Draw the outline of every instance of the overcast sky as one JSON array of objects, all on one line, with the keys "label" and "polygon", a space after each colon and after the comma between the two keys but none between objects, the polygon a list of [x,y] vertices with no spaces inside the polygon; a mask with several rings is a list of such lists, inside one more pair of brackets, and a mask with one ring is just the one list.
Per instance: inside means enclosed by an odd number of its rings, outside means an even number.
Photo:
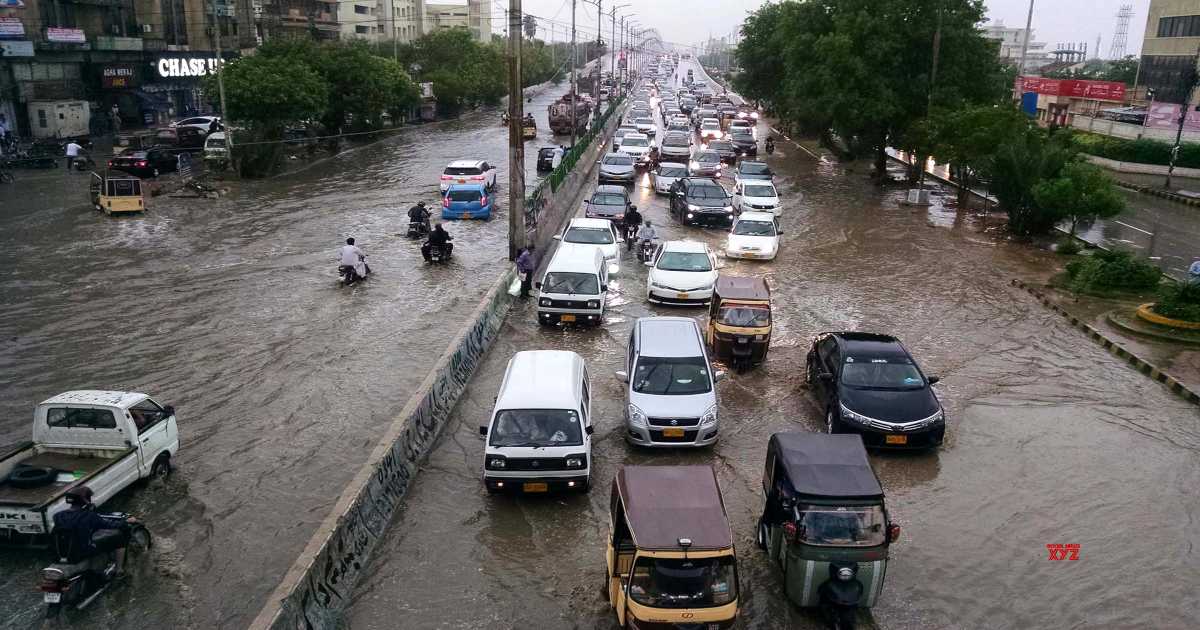
[{"label": "overcast sky", "polygon": [[[1134,16],[1130,23],[1126,54],[1139,53],[1150,0],[1035,0],[1033,27],[1036,40],[1053,45],[1068,42],[1086,42],[1090,53],[1094,50],[1097,36],[1101,37],[1101,55],[1107,58],[1115,28],[1118,8],[1124,3],[1133,4]],[[717,37],[731,33],[749,12],[764,4],[764,0],[603,0],[604,10],[609,11],[614,2],[632,6],[618,10],[618,15],[633,14],[642,25],[657,28],[667,41],[694,45],[712,35]],[[570,21],[570,0],[522,0],[525,13],[555,21],[555,39],[566,39]],[[1002,21],[1009,26],[1024,26],[1030,0],[987,0],[989,18]],[[577,27],[594,35],[596,22],[596,6],[579,0],[577,6]],[[494,0],[495,13],[499,16],[509,0]],[[550,23],[544,23],[539,30],[539,37],[549,37]],[[606,15],[603,30],[607,36],[611,23]],[[494,30],[503,31],[502,18],[498,18]]]}]

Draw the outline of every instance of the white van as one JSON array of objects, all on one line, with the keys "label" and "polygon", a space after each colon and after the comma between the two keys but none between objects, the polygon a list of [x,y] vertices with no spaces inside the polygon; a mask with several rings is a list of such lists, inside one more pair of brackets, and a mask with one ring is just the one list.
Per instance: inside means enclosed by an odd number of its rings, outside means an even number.
[{"label": "white van", "polygon": [[608,285],[608,268],[602,251],[594,247],[560,247],[549,264],[541,281],[534,284],[538,291],[538,319],[542,325],[552,325],[559,322],[572,323],[600,324],[603,316]]},{"label": "white van", "polygon": [[228,151],[225,132],[214,132],[206,137],[203,152],[203,159],[213,161],[222,161],[228,159]]},{"label": "white van", "polygon": [[486,438],[483,478],[488,493],[511,491],[525,493],[544,493],[553,490],[571,490],[585,492],[590,488],[590,466],[592,459],[592,425],[589,375],[583,358],[571,351],[538,350],[517,352],[509,361],[488,426],[480,426],[480,434]]}]

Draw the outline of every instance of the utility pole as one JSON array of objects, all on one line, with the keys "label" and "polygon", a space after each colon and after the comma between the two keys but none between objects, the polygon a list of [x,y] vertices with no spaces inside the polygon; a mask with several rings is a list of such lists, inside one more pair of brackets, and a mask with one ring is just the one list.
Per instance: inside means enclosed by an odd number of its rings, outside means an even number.
[{"label": "utility pole", "polygon": [[522,0],[509,0],[508,24],[509,38],[509,147],[509,260],[515,260],[521,249],[525,248],[524,204],[525,200],[524,155],[524,142],[522,137],[523,109],[524,100],[521,80]]},{"label": "utility pole", "polygon": [[577,63],[576,44],[576,0],[571,0],[571,76],[570,80],[571,108],[571,147],[574,148],[577,139],[576,136],[577,127],[576,112],[577,107],[576,100],[577,86],[576,67]]},{"label": "utility pole", "polygon": [[216,41],[216,49],[218,61],[216,74],[217,76],[222,117],[222,122],[224,127],[226,147],[229,158],[229,166],[235,165],[233,128],[226,105],[225,89],[223,79],[223,38],[216,9],[216,2],[211,4]]},{"label": "utility pole", "polygon": [[[937,10],[936,26],[933,38],[932,60],[929,84],[927,98],[927,105],[926,116],[928,117],[932,110],[932,104],[936,82],[939,62],[943,20],[943,11],[940,5]],[[918,190],[923,190],[925,175],[925,162],[923,161],[918,165],[919,171]],[[919,157],[923,158],[926,156],[912,156],[915,158]]]},{"label": "utility pole", "polygon": [[1031,37],[1031,27],[1034,8],[1034,0],[1030,0],[1024,39],[1022,45],[1020,59],[1017,73],[1018,77],[1023,74],[1025,67],[1027,51]]},{"label": "utility pole", "polygon": [[1166,176],[1165,187],[1170,190],[1172,183],[1172,176],[1178,154],[1180,150],[1182,135],[1189,110],[1192,108],[1192,100],[1199,77],[1197,73],[1197,64],[1200,59],[1200,49],[1198,49],[1196,55],[1193,59],[1187,79],[1189,83],[1184,100],[1181,106],[1175,142],[1171,150],[1168,171]]}]

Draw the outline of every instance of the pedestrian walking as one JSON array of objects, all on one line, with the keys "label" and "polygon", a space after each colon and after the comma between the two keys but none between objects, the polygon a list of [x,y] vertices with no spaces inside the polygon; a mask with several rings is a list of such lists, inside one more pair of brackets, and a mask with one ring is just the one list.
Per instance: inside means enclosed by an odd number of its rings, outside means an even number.
[{"label": "pedestrian walking", "polygon": [[11,139],[9,137],[10,133],[8,122],[4,114],[0,114],[0,147],[6,147]]},{"label": "pedestrian walking", "polygon": [[72,140],[65,147],[66,168],[68,173],[71,169],[75,160],[83,149],[83,147]]},{"label": "pedestrian walking", "polygon": [[119,106],[117,104],[113,104],[110,111],[110,116],[112,127],[114,133],[120,133],[122,124],[121,122]]},{"label": "pedestrian walking", "polygon": [[1200,284],[1200,258],[1196,258],[1190,266],[1188,271],[1189,277],[1189,281],[1194,284]]},{"label": "pedestrian walking", "polygon": [[525,298],[530,297],[529,292],[532,286],[532,278],[537,266],[537,262],[536,245],[531,243],[528,247],[523,250],[516,260],[516,264],[521,280],[520,297]]}]

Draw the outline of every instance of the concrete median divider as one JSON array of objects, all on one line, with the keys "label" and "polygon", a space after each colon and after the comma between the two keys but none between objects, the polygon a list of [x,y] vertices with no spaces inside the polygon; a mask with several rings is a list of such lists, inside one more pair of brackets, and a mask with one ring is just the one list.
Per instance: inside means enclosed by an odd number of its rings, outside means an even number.
[{"label": "concrete median divider", "polygon": [[[491,343],[496,338],[513,301],[507,290],[517,274],[511,266],[502,272],[396,419],[387,426],[374,449],[250,625],[251,630],[335,630],[372,555],[417,473],[421,462],[436,441],[445,422]],[[592,180],[596,159],[616,126],[619,115],[610,118],[574,169],[557,189],[546,198],[531,235],[541,250],[575,211],[578,200]]]}]

